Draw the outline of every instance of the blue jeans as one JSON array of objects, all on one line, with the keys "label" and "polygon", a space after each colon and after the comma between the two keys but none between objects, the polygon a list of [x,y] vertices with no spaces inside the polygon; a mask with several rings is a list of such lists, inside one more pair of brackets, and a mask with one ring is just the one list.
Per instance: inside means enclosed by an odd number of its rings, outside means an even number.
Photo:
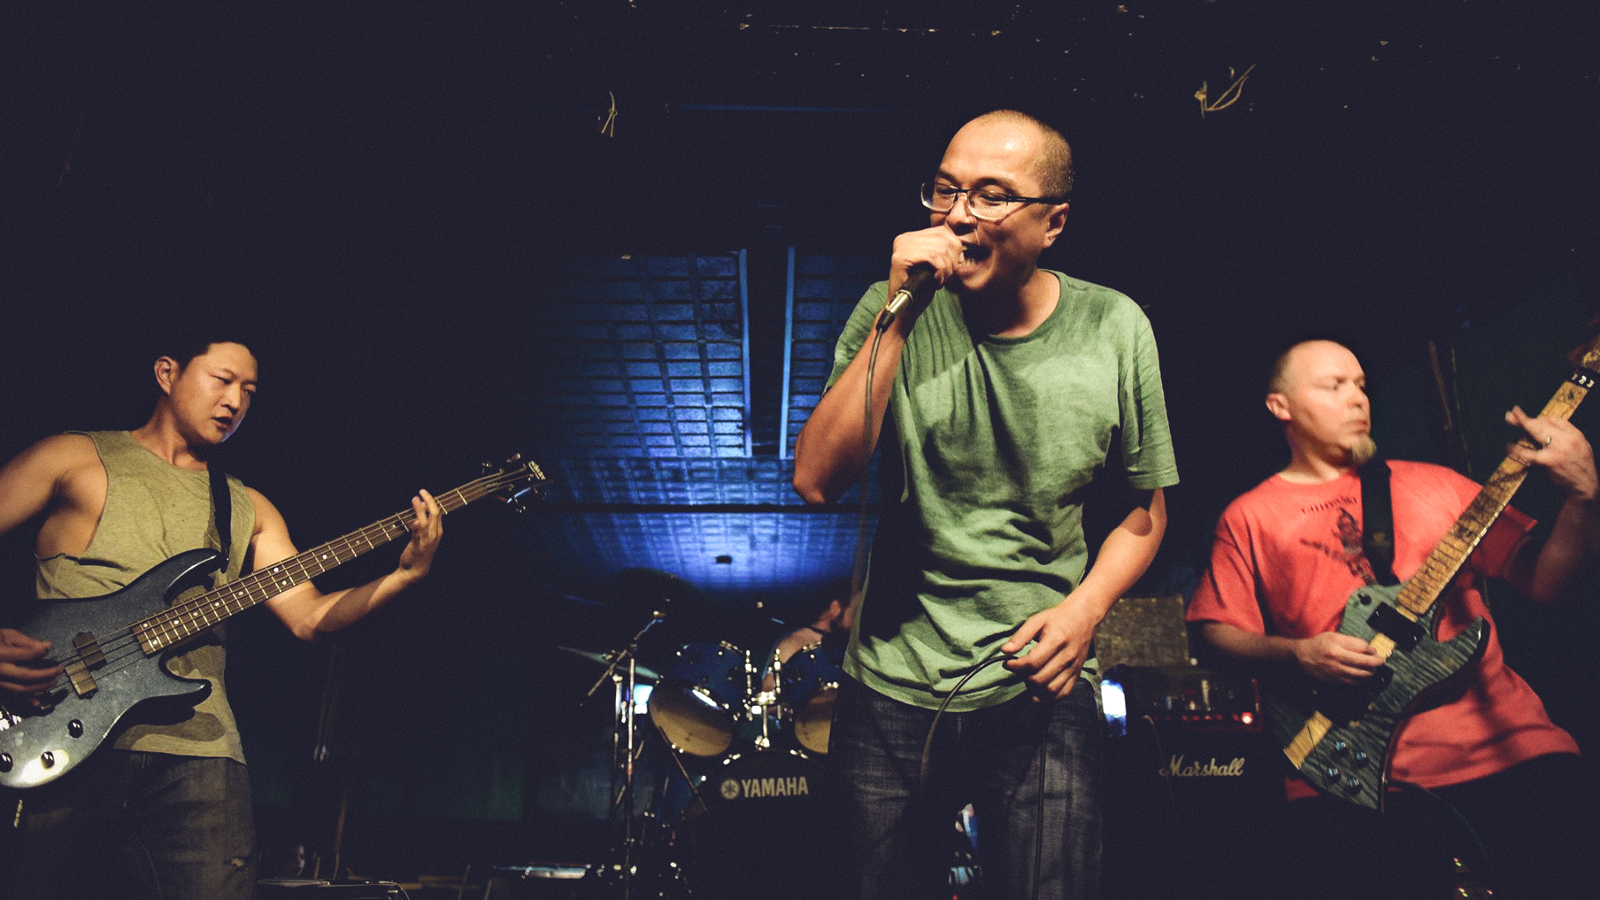
[{"label": "blue jeans", "polygon": [[990,708],[942,716],[933,744],[926,783],[921,776],[921,759],[935,711],[900,703],[847,678],[838,696],[829,755],[843,786],[847,872],[851,896],[866,900],[922,900],[949,895],[957,812],[970,801],[978,819],[977,861],[988,900],[1091,900],[1099,895],[1101,844],[1100,782],[1104,733],[1092,686],[1081,679],[1066,699],[1052,703],[1036,703],[1026,695]]},{"label": "blue jeans", "polygon": [[122,751],[106,748],[57,782],[23,792],[24,819],[19,858],[10,860],[0,880],[0,895],[31,900],[98,897],[141,898],[160,900],[250,900],[254,890],[256,851],[249,781],[245,767],[235,760]]}]

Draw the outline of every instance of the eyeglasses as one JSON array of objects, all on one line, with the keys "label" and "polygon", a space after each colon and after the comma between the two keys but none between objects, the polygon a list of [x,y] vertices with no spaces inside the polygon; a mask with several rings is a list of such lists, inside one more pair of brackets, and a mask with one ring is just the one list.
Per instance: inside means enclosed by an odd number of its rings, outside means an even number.
[{"label": "eyeglasses", "polygon": [[975,218],[983,221],[996,222],[1003,219],[1020,206],[1033,203],[1063,203],[1067,201],[1067,197],[1033,197],[1017,196],[993,189],[961,189],[939,182],[932,182],[921,185],[921,197],[923,205],[933,211],[948,212],[953,209],[959,196],[965,195],[969,212]]}]

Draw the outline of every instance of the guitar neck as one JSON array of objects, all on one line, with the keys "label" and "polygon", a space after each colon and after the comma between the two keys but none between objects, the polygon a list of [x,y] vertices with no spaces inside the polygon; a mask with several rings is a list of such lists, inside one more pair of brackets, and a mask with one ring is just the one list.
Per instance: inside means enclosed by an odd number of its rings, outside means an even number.
[{"label": "guitar neck", "polygon": [[[232,616],[383,545],[409,534],[414,515],[408,509],[171,607],[134,624],[132,629],[146,654],[157,653],[211,628]],[[497,479],[485,477],[436,497],[441,510],[449,513],[494,492]]]},{"label": "guitar neck", "polygon": [[[1399,606],[1417,618],[1423,617],[1454,580],[1461,567],[1493,524],[1527,476],[1529,466],[1508,455],[1495,470],[1477,496],[1426,559],[1421,567],[1404,585],[1397,599]],[[1581,367],[1576,369],[1541,411],[1540,416],[1569,418],[1595,383],[1596,373],[1590,369]],[[1529,449],[1537,449],[1524,437],[1518,443]],[[1593,365],[1592,352],[1584,358],[1584,365]]]}]

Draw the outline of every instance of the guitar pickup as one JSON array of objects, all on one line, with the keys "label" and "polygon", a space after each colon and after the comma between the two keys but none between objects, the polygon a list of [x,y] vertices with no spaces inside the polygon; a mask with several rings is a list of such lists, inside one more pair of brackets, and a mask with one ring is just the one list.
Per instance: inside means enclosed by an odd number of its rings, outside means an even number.
[{"label": "guitar pickup", "polygon": [[1398,650],[1408,651],[1417,645],[1425,635],[1422,626],[1398,612],[1396,608],[1385,603],[1379,603],[1367,620],[1367,624],[1375,631],[1386,635],[1394,641]]},{"label": "guitar pickup", "polygon": [[93,634],[81,633],[74,637],[73,643],[77,654],[76,658],[65,664],[63,668],[71,683],[74,691],[79,697],[87,698],[93,695],[98,689],[97,683],[90,671],[104,666],[106,661],[104,653]]}]

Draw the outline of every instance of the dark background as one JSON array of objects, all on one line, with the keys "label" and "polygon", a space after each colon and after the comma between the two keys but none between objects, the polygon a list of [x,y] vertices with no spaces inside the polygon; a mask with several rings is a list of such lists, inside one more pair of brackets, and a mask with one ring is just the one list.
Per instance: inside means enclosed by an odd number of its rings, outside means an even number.
[{"label": "dark background", "polygon": [[[557,477],[545,503],[519,519],[492,508],[452,515],[432,578],[394,607],[325,646],[298,645],[259,610],[234,623],[230,679],[269,835],[325,842],[335,798],[349,792],[346,862],[373,875],[591,856],[604,817],[607,704],[578,704],[599,669],[556,648],[609,649],[632,629],[662,580],[616,578],[635,567],[680,577],[726,631],[693,636],[760,649],[818,584],[849,571],[856,530],[852,505],[804,513],[786,486],[791,437],[818,389],[789,298],[811,283],[823,307],[845,309],[883,269],[892,235],[927,223],[914,195],[958,124],[989,108],[1025,105],[1057,120],[1075,147],[1078,179],[1066,232],[1045,263],[1126,292],[1147,308],[1159,341],[1183,484],[1169,491],[1172,527],[1142,593],[1188,591],[1222,505],[1283,463],[1281,442],[1258,405],[1263,368],[1288,339],[1315,333],[1345,338],[1368,365],[1385,453],[1468,465],[1480,479],[1501,457],[1508,405],[1542,406],[1595,310],[1600,72],[1593,5],[1579,2],[936,2],[541,2],[510,4],[10,4],[0,18],[5,57],[0,69],[0,451],[6,456],[59,429],[137,427],[154,398],[148,367],[176,318],[243,327],[261,356],[263,386],[246,428],[228,447],[229,467],[276,502],[304,548],[398,511],[417,487],[451,488],[508,448],[526,451]],[[1552,613],[1498,588],[1494,595],[1508,656],[1585,745],[1594,743],[1593,597]],[[700,382],[622,388],[628,359],[668,371],[674,347],[686,347]],[[1465,449],[1445,438],[1428,344],[1453,368]],[[360,583],[393,565],[392,549],[326,577],[326,588]],[[337,686],[327,765],[310,764],[327,683]],[[11,535],[4,551],[12,590],[27,590],[26,537]],[[1535,477],[1517,504],[1548,519],[1559,500]],[[650,403],[676,410],[662,441],[646,440]],[[1201,85],[1212,105],[1248,69],[1231,105],[1202,115]],[[662,633],[659,666],[685,633]],[[792,247],[802,288],[788,290]]]}]

